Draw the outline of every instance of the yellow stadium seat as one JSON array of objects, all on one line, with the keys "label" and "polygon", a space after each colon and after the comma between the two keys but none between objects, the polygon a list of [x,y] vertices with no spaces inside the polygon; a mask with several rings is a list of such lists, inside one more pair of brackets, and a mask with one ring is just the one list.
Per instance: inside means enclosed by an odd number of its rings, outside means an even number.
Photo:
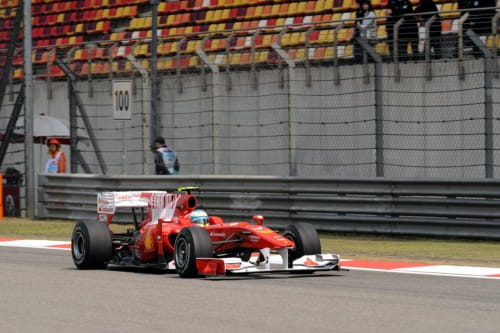
[{"label": "yellow stadium seat", "polygon": [[377,38],[382,39],[383,39],[387,38],[387,34],[386,27],[385,25],[379,25],[377,29]]},{"label": "yellow stadium seat", "polygon": [[[449,3],[444,3],[441,8],[441,12],[453,11],[458,9],[458,2],[451,2]],[[448,13],[440,13],[440,16],[443,18],[447,18],[459,16],[460,13],[458,12],[452,12]]]},{"label": "yellow stadium seat", "polygon": [[[494,42],[494,36],[491,36],[491,35],[487,37],[487,39],[486,43],[488,48],[493,48],[495,47]],[[500,36],[497,36],[496,41],[496,47],[499,48],[500,46]]]},{"label": "yellow stadium seat", "polygon": [[259,6],[255,7],[255,10],[252,16],[253,17],[261,17],[263,13],[264,6]]},{"label": "yellow stadium seat", "polygon": [[347,45],[346,47],[345,45],[344,56],[345,57],[349,57],[347,58],[353,57],[353,45]]},{"label": "yellow stadium seat", "polygon": [[347,29],[340,29],[339,33],[338,34],[337,38],[339,42],[343,42],[347,41],[347,37],[348,31]]},{"label": "yellow stadium seat", "polygon": [[233,30],[238,30],[242,29],[242,22],[240,21],[238,21],[234,23],[233,26]]},{"label": "yellow stadium seat", "polygon": [[256,61],[262,63],[267,61],[269,56],[269,51],[261,51],[257,53]]},{"label": "yellow stadium seat", "polygon": [[298,45],[300,42],[300,34],[302,33],[298,32],[294,32],[296,33],[292,33],[290,39],[290,45]]},{"label": "yellow stadium seat", "polygon": [[221,18],[221,19],[225,20],[230,18],[230,9],[224,9],[223,11],[222,9]]},{"label": "yellow stadium seat", "polygon": [[274,4],[271,9],[271,16],[278,16],[279,14],[280,5],[278,4]]},{"label": "yellow stadium seat", "polygon": [[326,47],[324,56],[326,57],[324,58],[333,58],[335,56],[334,47]]},{"label": "yellow stadium seat", "polygon": [[201,48],[201,40],[192,40],[188,42],[186,48],[186,52],[191,53],[196,51],[196,50]]},{"label": "yellow stadium seat", "polygon": [[198,57],[197,56],[193,56],[189,58],[189,66],[191,67],[195,67],[199,65]]},{"label": "yellow stadium seat", "polygon": [[174,14],[170,14],[172,15],[168,15],[167,18],[166,25],[169,26],[174,24],[175,20],[175,16],[177,15]]},{"label": "yellow stadium seat", "polygon": [[384,43],[377,43],[376,48],[376,52],[380,55],[384,56],[388,56],[389,54],[389,47],[387,43],[383,42]]},{"label": "yellow stadium seat", "polygon": [[291,43],[291,33],[287,33],[283,35],[281,39],[281,46],[289,46]]},{"label": "yellow stadium seat", "polygon": [[296,59],[302,60],[305,59],[305,55],[306,49],[304,48],[300,48],[296,50],[298,51],[297,52],[295,56],[295,60]]}]

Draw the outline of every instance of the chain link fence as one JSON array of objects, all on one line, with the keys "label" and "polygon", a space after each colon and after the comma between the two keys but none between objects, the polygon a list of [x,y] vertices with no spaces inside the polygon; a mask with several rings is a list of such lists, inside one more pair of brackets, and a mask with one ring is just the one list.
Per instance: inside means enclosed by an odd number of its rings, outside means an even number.
[{"label": "chain link fence", "polygon": [[[70,120],[70,111],[74,106],[69,94],[67,77],[54,62],[57,57],[65,61],[76,76],[74,91],[82,103],[76,108],[74,128],[79,141],[72,151],[68,146],[63,147],[70,160],[72,172],[104,172],[95,149],[101,151],[108,174],[150,174],[154,173],[151,126],[158,126],[160,135],[178,152],[182,174],[263,175],[327,177],[449,177],[480,178],[486,176],[487,154],[492,156],[493,177],[499,174],[500,147],[498,115],[499,87],[496,34],[479,36],[493,54],[493,66],[487,69],[483,58],[477,58],[477,51],[460,29],[460,15],[440,17],[444,28],[445,20],[452,30],[443,32],[440,55],[432,44],[427,45],[426,28],[422,24],[418,40],[418,53],[413,53],[414,45],[407,44],[408,56],[395,56],[391,49],[398,49],[398,41],[390,40],[381,25],[378,29],[379,42],[369,44],[382,57],[378,74],[373,57],[359,57],[363,50],[356,41],[354,16],[339,21],[266,28],[212,31],[196,34],[160,34],[157,49],[160,93],[159,124],[151,124],[151,42],[147,34],[136,34],[126,38],[53,48],[46,52],[35,49],[35,113]],[[113,120],[113,82],[117,80],[132,80],[132,120]],[[0,118],[0,131],[4,131],[21,85],[14,79],[3,102]],[[11,143],[1,168],[15,168],[24,173],[24,151],[21,143]],[[37,145],[36,170],[43,172],[46,159],[45,145]],[[488,124],[492,126],[493,147],[486,147]],[[96,139],[93,143],[85,119],[90,123]],[[493,115],[487,120],[486,105],[492,107]],[[487,86],[487,77],[492,78],[492,87]],[[81,159],[76,158],[75,149],[81,154]],[[22,133],[22,123],[15,130]],[[404,29],[399,36],[405,40]]]}]

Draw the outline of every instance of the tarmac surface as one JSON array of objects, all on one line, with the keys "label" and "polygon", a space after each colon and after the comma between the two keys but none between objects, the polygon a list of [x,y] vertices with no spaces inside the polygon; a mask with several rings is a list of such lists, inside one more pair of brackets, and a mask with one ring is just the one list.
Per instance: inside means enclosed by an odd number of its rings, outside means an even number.
[{"label": "tarmac surface", "polygon": [[317,273],[310,275],[271,275],[190,279],[181,279],[176,274],[117,269],[83,271],[75,269],[69,251],[0,247],[0,332],[194,332],[432,332],[498,332],[500,327],[500,280],[492,280],[361,271]]}]

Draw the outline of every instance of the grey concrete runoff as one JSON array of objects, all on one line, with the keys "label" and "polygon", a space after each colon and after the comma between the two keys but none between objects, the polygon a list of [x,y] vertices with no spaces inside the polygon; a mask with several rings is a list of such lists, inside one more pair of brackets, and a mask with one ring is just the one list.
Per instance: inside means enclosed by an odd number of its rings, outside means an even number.
[{"label": "grey concrete runoff", "polygon": [[283,275],[198,279],[182,279],[174,274],[162,274],[133,270],[76,270],[68,251],[9,248],[0,248],[0,332],[253,332],[497,332],[500,325],[500,281],[459,278],[407,275],[361,271],[337,272],[308,275]]}]

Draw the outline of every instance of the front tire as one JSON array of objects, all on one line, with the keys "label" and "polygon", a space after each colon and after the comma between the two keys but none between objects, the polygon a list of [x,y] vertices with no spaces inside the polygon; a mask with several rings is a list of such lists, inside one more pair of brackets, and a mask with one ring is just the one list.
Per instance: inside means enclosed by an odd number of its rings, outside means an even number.
[{"label": "front tire", "polygon": [[106,224],[101,222],[80,222],[75,225],[72,235],[71,249],[73,261],[77,268],[82,269],[90,269],[105,268],[112,257],[112,243],[110,230]]},{"label": "front tire", "polygon": [[291,267],[292,263],[295,259],[299,258],[305,255],[317,254],[321,254],[321,247],[320,240],[318,234],[316,230],[311,224],[305,223],[298,223],[294,224],[291,224],[286,227],[283,235],[287,238],[291,240],[295,243],[295,248],[290,250],[289,251],[289,267]]},{"label": "front tire", "polygon": [[198,276],[198,273],[196,265],[196,258],[212,258],[213,256],[211,239],[207,231],[200,227],[188,227],[183,229],[182,229],[176,239],[174,247],[174,257],[177,273],[184,278],[189,278]]}]

